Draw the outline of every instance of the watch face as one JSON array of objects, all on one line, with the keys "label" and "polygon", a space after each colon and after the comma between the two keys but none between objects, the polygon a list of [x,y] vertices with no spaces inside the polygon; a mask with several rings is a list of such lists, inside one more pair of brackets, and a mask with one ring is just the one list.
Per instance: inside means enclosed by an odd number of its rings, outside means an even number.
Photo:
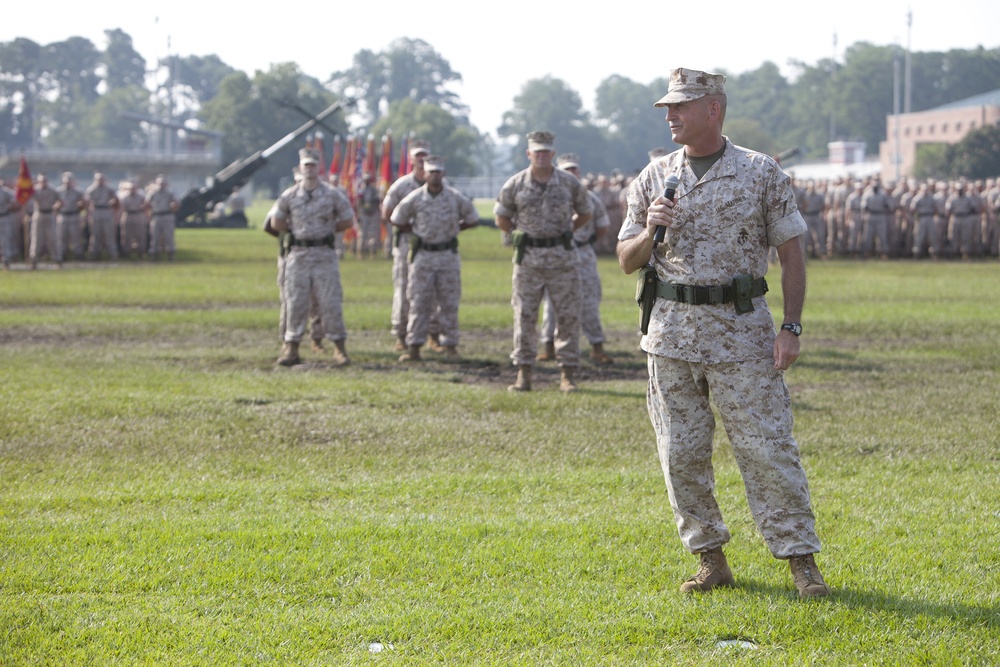
[{"label": "watch face", "polygon": [[787,330],[791,332],[796,336],[800,336],[802,332],[802,328],[800,324],[796,323],[786,323],[788,324],[783,324],[781,328],[784,330]]}]

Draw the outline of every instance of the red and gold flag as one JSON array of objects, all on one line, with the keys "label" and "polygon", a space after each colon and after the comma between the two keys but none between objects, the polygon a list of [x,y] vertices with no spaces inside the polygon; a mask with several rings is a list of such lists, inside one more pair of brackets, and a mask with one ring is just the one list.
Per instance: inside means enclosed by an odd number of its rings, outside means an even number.
[{"label": "red and gold flag", "polygon": [[391,130],[387,130],[386,134],[382,137],[381,157],[381,161],[378,182],[378,190],[383,197],[392,182],[392,141]]},{"label": "red and gold flag", "polygon": [[318,152],[319,157],[318,174],[323,174],[326,168],[325,155],[325,148],[323,140],[323,133],[316,131],[313,148]]},{"label": "red and gold flag", "polygon": [[16,182],[15,191],[16,198],[19,204],[23,206],[30,200],[34,193],[33,183],[28,165],[23,154],[20,158],[19,169]]},{"label": "red and gold flag", "polygon": [[339,135],[335,135],[334,139],[333,154],[332,161],[331,159],[329,174],[332,175],[337,175],[340,171],[340,164],[342,159],[341,152],[341,141]]},{"label": "red and gold flag", "polygon": [[410,170],[409,157],[409,137],[404,137],[404,138],[400,146],[400,156],[398,170],[398,177],[402,177],[408,174]]}]

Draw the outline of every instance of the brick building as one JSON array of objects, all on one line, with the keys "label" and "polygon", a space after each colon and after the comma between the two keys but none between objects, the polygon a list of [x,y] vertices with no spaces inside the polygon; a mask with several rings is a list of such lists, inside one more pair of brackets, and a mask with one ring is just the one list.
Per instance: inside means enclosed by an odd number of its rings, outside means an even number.
[{"label": "brick building", "polygon": [[879,153],[882,177],[886,180],[898,180],[912,175],[918,145],[936,143],[956,144],[972,131],[990,125],[1000,125],[1000,89],[992,91],[924,111],[897,115],[887,116],[887,139],[880,143]]}]

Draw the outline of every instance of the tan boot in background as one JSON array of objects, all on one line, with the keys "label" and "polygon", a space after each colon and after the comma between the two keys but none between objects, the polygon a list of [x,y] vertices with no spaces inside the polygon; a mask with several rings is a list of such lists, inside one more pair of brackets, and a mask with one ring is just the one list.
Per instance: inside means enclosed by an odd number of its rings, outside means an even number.
[{"label": "tan boot in background", "polygon": [[570,367],[563,367],[562,369],[560,387],[560,391],[568,393],[577,391],[578,388],[574,381],[574,369]]},{"label": "tan boot in background", "polygon": [[455,345],[447,345],[443,347],[445,357],[452,359],[457,359],[461,358],[457,350]]},{"label": "tan boot in background", "polygon": [[680,591],[686,593],[697,591],[707,592],[717,587],[730,586],[734,585],[734,578],[722,549],[720,547],[709,551],[700,553],[700,567],[696,574],[681,585]]},{"label": "tan boot in background", "polygon": [[312,351],[318,354],[322,354],[326,351],[322,343],[322,340],[312,339],[311,347]]},{"label": "tan boot in background", "polygon": [[801,598],[817,597],[829,595],[831,590],[824,580],[815,562],[813,553],[801,556],[795,556],[789,559],[789,563],[795,585]]},{"label": "tan boot in background", "polygon": [[608,365],[613,364],[613,359],[604,352],[603,343],[597,343],[593,345],[590,355],[591,360],[600,365]]},{"label": "tan boot in background", "polygon": [[301,358],[299,355],[299,342],[284,342],[281,353],[276,363],[283,366],[292,366],[301,363]]},{"label": "tan boot in background", "polygon": [[443,352],[444,350],[440,343],[440,334],[432,334],[428,336],[427,343],[430,350],[439,353]]},{"label": "tan boot in background", "polygon": [[515,383],[507,387],[508,391],[531,391],[531,381],[532,367],[527,365],[518,366],[518,372],[517,379]]},{"label": "tan boot in background", "polygon": [[541,361],[552,361],[556,359],[554,341],[549,341],[544,344],[543,349],[539,351],[536,357],[536,360]]},{"label": "tan boot in background", "polygon": [[334,341],[335,349],[333,353],[333,362],[338,366],[347,366],[350,362],[349,358],[346,352],[346,344],[344,340]]},{"label": "tan boot in background", "polygon": [[405,335],[397,338],[394,344],[394,350],[400,352],[408,349],[405,342]]},{"label": "tan boot in background", "polygon": [[398,360],[403,363],[412,362],[417,362],[422,361],[420,353],[420,345],[410,345],[407,352],[400,356]]}]

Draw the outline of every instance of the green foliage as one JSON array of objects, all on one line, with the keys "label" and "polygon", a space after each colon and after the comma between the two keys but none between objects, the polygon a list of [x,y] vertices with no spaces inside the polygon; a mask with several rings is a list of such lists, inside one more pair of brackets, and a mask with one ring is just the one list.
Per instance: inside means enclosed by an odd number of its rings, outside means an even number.
[{"label": "green foliage", "polygon": [[372,128],[372,134],[377,137],[383,136],[390,130],[394,139],[394,145],[398,147],[403,138],[409,136],[429,141],[433,153],[447,157],[447,172],[454,176],[469,176],[478,174],[482,166],[488,163],[488,157],[479,152],[481,139],[474,128],[466,122],[436,105],[416,102],[410,99],[393,101],[389,106],[388,111]]}]

